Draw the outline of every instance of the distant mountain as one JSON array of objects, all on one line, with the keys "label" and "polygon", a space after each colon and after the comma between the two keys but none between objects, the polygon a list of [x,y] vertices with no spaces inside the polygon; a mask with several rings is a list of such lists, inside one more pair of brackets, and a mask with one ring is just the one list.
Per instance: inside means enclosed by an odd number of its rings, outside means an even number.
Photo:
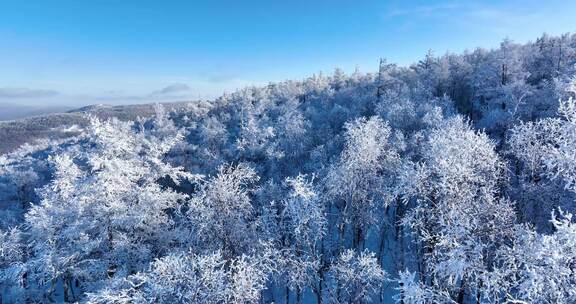
[{"label": "distant mountain", "polygon": [[54,113],[59,113],[67,111],[73,108],[69,106],[32,106],[26,105],[6,104],[0,103],[0,121],[12,120],[17,119],[34,116],[44,115]]},{"label": "distant mountain", "polygon": [[[56,107],[43,109],[19,106],[0,105],[0,120],[5,120],[0,122],[0,154],[11,152],[26,143],[33,143],[43,139],[50,139],[65,138],[76,135],[88,121],[85,114],[93,115],[103,119],[115,117],[121,120],[134,120],[140,117],[146,117],[154,114],[154,104],[143,104],[116,106],[99,104],[97,105],[91,105],[76,109],[72,109],[64,107]],[[185,108],[189,102],[175,102],[163,104],[166,111],[171,111]]]}]

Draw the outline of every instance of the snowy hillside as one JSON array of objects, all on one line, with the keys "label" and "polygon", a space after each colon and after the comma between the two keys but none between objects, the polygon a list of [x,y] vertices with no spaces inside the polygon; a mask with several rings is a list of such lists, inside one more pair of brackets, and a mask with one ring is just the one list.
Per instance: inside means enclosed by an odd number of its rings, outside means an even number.
[{"label": "snowy hillside", "polygon": [[[79,134],[76,132],[86,126],[90,122],[86,115],[91,115],[105,120],[113,117],[123,120],[135,120],[139,117],[147,117],[154,114],[154,104],[143,104],[141,105],[127,105],[121,106],[99,105],[92,105],[73,110],[57,112],[52,114],[40,115],[18,119],[5,121],[0,121],[0,154],[11,152],[15,150],[23,144],[33,144],[40,141],[63,138],[68,138]],[[165,104],[167,110],[175,111],[184,110],[187,106],[188,102],[176,102]]]},{"label": "snowy hillside", "polygon": [[462,54],[428,55],[408,68],[382,61],[376,72],[346,74],[337,69],[332,75],[314,75],[302,81],[287,81],[260,87],[249,87],[207,102],[122,108],[96,107],[69,113],[0,124],[0,143],[14,147],[32,139],[47,138],[0,156],[0,283],[1,303],[406,303],[576,303],[576,174],[576,34],[557,37],[542,36],[534,42],[522,45],[505,40],[497,50],[478,49]]},{"label": "snowy hillside", "polygon": [[25,106],[13,104],[1,103],[0,101],[0,121],[12,120],[19,119],[27,117],[45,115],[53,113],[64,112],[71,108],[63,106],[60,107],[56,106],[52,107],[30,106]]}]

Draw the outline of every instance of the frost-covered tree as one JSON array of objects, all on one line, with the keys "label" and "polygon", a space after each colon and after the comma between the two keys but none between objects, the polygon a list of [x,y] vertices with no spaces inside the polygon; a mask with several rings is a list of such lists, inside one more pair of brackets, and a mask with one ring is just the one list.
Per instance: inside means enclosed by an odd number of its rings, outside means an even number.
[{"label": "frost-covered tree", "polygon": [[31,259],[27,262],[29,285],[39,288],[49,281],[45,300],[52,300],[58,284],[64,285],[63,297],[66,302],[76,300],[83,289],[92,290],[99,282],[115,276],[123,276],[142,269],[155,257],[160,255],[171,245],[177,244],[179,237],[170,211],[177,209],[186,196],[161,185],[158,181],[168,178],[177,185],[181,179],[192,177],[188,173],[164,163],[161,158],[178,139],[157,137],[132,131],[130,124],[116,121],[102,122],[94,119],[85,141],[84,150],[67,152],[53,157],[52,162],[56,168],[53,181],[41,190],[42,201],[26,214],[25,228],[32,247]]},{"label": "frost-covered tree", "polygon": [[447,121],[430,134],[427,145],[423,147],[424,174],[417,175],[423,180],[412,184],[420,189],[416,197],[418,203],[402,221],[416,233],[421,244],[423,261],[420,271],[422,281],[429,282],[441,292],[449,292],[455,301],[461,303],[472,293],[481,293],[483,275],[489,271],[494,259],[494,251],[512,237],[513,230],[508,228],[515,223],[514,210],[511,203],[505,199],[498,197],[499,184],[503,182],[504,164],[495,151],[495,145],[485,134],[472,130],[462,118],[457,117]]},{"label": "frost-covered tree", "polygon": [[424,284],[416,279],[416,273],[406,270],[400,272],[397,280],[399,287],[396,289],[400,292],[394,297],[397,303],[415,304],[438,303],[454,303],[449,294],[440,292]]},{"label": "frost-covered tree", "polygon": [[302,249],[310,250],[314,251],[315,248],[324,235],[326,227],[326,217],[324,207],[317,194],[311,181],[306,180],[306,176],[300,175],[294,178],[287,178],[286,183],[291,189],[286,200],[283,203],[284,208],[282,212],[282,216],[292,236],[295,238],[296,246]]},{"label": "frost-covered tree", "polygon": [[326,182],[327,196],[335,200],[341,213],[341,221],[339,225],[340,241],[344,243],[348,227],[351,228],[353,247],[361,246],[369,228],[376,223],[376,209],[378,203],[382,204],[387,203],[384,199],[386,188],[386,180],[383,176],[386,170],[390,170],[398,158],[396,151],[390,146],[389,141],[391,130],[381,118],[375,116],[369,119],[361,118],[346,124],[345,145],[339,159],[329,170]]},{"label": "frost-covered tree", "polygon": [[251,194],[254,190],[253,185],[259,178],[255,171],[246,164],[224,165],[219,168],[217,175],[207,181],[197,193],[190,199],[187,214],[188,221],[192,228],[192,232],[195,237],[194,243],[199,247],[213,250],[220,249],[225,257],[229,258],[240,254],[249,248],[257,240],[255,236],[256,230],[256,219]]},{"label": "frost-covered tree", "polygon": [[130,276],[126,281],[118,281],[96,293],[89,295],[89,302],[94,303],[148,303],[152,302],[163,303],[233,303],[238,304],[259,303],[262,291],[266,288],[265,283],[269,274],[267,262],[260,257],[244,256],[231,260],[226,260],[218,250],[213,254],[199,255],[191,253],[179,254],[171,254],[153,262],[149,270]]},{"label": "frost-covered tree", "polygon": [[26,249],[22,233],[23,232],[16,228],[5,231],[0,231],[0,277],[1,295],[0,300],[8,301],[20,299],[19,302],[24,302],[24,296],[27,286],[24,282],[26,279],[26,268],[24,264],[26,260]]},{"label": "frost-covered tree", "polygon": [[491,297],[498,301],[504,301],[522,303],[573,303],[576,299],[576,291],[574,287],[576,283],[575,271],[576,267],[576,254],[574,250],[576,243],[576,227],[571,214],[560,213],[559,215],[553,214],[551,222],[556,232],[549,234],[540,234],[528,227],[519,227],[516,237],[511,246],[502,248],[498,253],[498,267],[485,281]]},{"label": "frost-covered tree", "polygon": [[[501,299],[504,294],[507,301],[546,303],[569,303],[576,300],[576,293],[574,292],[576,263],[573,249],[576,241],[576,227],[572,218],[572,214],[564,212],[556,200],[539,198],[539,203],[548,203],[552,209],[552,232],[540,233],[526,225],[518,226],[516,236],[511,246],[502,248],[498,253],[498,266],[491,278],[490,287],[495,299]],[[567,194],[576,192],[574,187],[576,159],[574,155],[574,124],[576,113],[573,98],[561,102],[559,110],[560,118],[551,118],[533,123],[522,124],[512,130],[511,148],[514,153],[525,165],[531,175],[529,181],[534,185],[541,179],[560,180],[565,191],[562,197],[572,207],[575,196]],[[556,187],[556,191],[562,191],[562,187]],[[541,189],[543,186],[533,186]]]},{"label": "frost-covered tree", "polygon": [[330,295],[333,303],[367,303],[373,299],[382,286],[386,279],[386,274],[381,268],[376,258],[375,254],[366,250],[357,254],[352,250],[345,250],[333,264],[330,269],[331,276],[334,282],[330,289]]},{"label": "frost-covered tree", "polygon": [[322,297],[322,291],[325,283],[323,279],[325,275],[324,270],[320,268],[326,263],[322,250],[322,240],[325,235],[327,222],[325,209],[311,181],[307,180],[305,176],[299,175],[294,178],[287,178],[286,183],[289,188],[288,198],[282,202],[283,208],[281,212],[281,220],[284,230],[280,237],[283,247],[286,248],[283,267],[289,289],[296,292],[297,301],[300,300],[302,292],[307,288],[312,288],[318,297]]},{"label": "frost-covered tree", "polygon": [[542,119],[534,122],[522,123],[511,129],[508,143],[511,153],[518,159],[517,170],[519,182],[518,187],[513,189],[522,205],[520,211],[523,216],[523,220],[531,222],[541,229],[545,227],[552,228],[548,225],[547,215],[556,208],[560,207],[571,212],[576,210],[573,206],[576,177],[575,155],[576,145],[576,103],[573,98],[576,90],[571,89],[569,98],[560,102],[558,111],[559,117]]},{"label": "frost-covered tree", "polygon": [[558,130],[554,130],[553,127],[548,131],[548,135],[554,135],[552,144],[548,146],[549,155],[544,158],[544,164],[547,168],[552,178],[561,177],[565,185],[566,189],[576,192],[576,106],[576,100],[573,99],[576,94],[576,80],[571,89],[572,96],[567,100],[561,102],[558,111],[562,119]]}]

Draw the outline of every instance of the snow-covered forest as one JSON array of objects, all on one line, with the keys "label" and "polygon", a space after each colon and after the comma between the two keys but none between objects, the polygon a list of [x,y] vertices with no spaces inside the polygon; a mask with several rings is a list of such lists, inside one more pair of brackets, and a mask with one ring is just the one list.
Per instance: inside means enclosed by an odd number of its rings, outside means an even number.
[{"label": "snow-covered forest", "polygon": [[2,303],[388,303],[576,303],[576,209],[576,34],[557,37],[543,36],[526,45],[503,40],[499,48],[438,56],[431,52],[409,68],[382,61],[373,73],[334,73],[239,90],[211,101],[190,103],[185,109],[170,112],[158,105],[154,116],[130,121],[91,119],[79,136],[22,146],[17,151],[0,156],[0,282]]}]

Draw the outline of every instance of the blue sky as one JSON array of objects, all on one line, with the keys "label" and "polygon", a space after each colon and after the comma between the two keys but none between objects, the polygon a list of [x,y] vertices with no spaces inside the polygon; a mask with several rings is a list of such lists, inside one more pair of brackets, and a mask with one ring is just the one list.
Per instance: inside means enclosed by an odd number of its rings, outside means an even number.
[{"label": "blue sky", "polygon": [[517,42],[532,40],[544,32],[554,34],[576,31],[576,1],[416,1],[322,0],[262,1],[92,0],[0,0],[0,103],[47,105],[107,103],[116,104],[203,98],[210,98],[243,86],[287,79],[300,79],[320,71],[331,73],[336,66],[352,72],[357,66],[363,72],[375,71],[380,56],[403,66],[420,59],[430,48],[438,55],[448,51],[459,52],[477,47],[496,47],[505,36]]}]

